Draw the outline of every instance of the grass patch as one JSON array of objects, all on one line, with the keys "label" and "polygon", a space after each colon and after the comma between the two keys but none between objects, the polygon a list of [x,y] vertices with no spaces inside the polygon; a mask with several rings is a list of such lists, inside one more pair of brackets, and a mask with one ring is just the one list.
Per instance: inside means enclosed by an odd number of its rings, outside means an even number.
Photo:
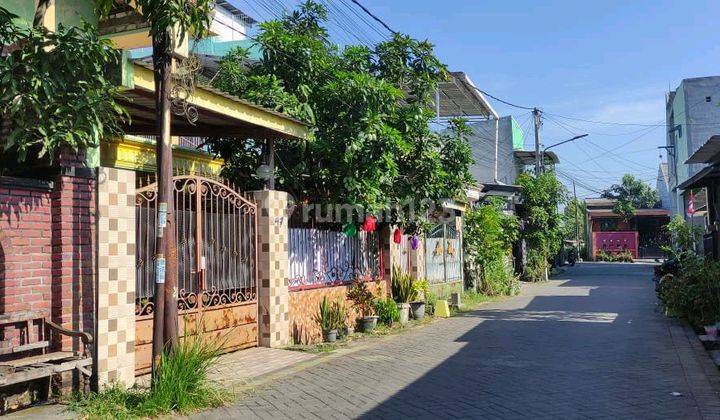
[{"label": "grass patch", "polygon": [[502,299],[507,296],[490,296],[474,291],[466,291],[461,294],[460,301],[461,303],[460,308],[451,308],[451,315],[462,313],[474,310],[478,306],[483,303],[497,301]]},{"label": "grass patch", "polygon": [[153,379],[153,388],[149,390],[137,388],[126,390],[118,386],[109,387],[98,393],[76,394],[69,403],[70,409],[87,419],[130,419],[172,414],[186,414],[199,409],[220,406],[232,397],[231,393],[208,379],[208,371],[220,354],[221,345],[214,343],[205,343],[198,338],[183,340],[173,354],[163,354],[159,367]]}]

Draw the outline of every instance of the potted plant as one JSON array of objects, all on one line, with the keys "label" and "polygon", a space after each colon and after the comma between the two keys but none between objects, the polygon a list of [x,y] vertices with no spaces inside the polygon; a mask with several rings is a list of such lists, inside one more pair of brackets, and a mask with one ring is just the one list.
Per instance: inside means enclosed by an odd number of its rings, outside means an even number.
[{"label": "potted plant", "polygon": [[323,337],[323,341],[331,343],[336,341],[337,337],[336,321],[332,306],[329,304],[327,297],[323,297],[323,299],[319,306],[319,310],[315,317],[315,319],[321,329]]},{"label": "potted plant", "polygon": [[394,266],[392,276],[392,296],[397,305],[400,312],[399,321],[401,325],[407,324],[409,320],[410,302],[413,297],[413,278],[410,274],[404,273],[397,267]]},{"label": "potted plant", "polygon": [[347,298],[353,302],[353,306],[357,309],[360,314],[360,327],[362,331],[369,332],[373,330],[377,324],[378,317],[374,315],[374,309],[373,305],[374,297],[372,293],[368,288],[366,282],[358,280],[353,283],[348,292]]},{"label": "potted plant", "polygon": [[331,310],[331,314],[333,329],[337,331],[338,337],[344,337],[347,333],[346,316],[346,312],[344,307],[340,300],[338,300],[333,303]]},{"label": "potted plant", "polygon": [[418,279],[413,282],[413,298],[410,303],[411,313],[413,318],[417,320],[423,319],[425,315],[426,298],[429,291],[429,282],[425,279]]}]

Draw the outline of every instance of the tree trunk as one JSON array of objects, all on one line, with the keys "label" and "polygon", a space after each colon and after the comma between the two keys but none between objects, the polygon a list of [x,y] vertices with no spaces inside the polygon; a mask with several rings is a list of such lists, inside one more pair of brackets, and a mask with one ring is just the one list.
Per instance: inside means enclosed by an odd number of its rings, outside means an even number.
[{"label": "tree trunk", "polygon": [[42,27],[44,23],[44,19],[48,9],[55,4],[55,0],[35,0],[36,2],[35,13],[33,21],[33,27],[37,28]]}]

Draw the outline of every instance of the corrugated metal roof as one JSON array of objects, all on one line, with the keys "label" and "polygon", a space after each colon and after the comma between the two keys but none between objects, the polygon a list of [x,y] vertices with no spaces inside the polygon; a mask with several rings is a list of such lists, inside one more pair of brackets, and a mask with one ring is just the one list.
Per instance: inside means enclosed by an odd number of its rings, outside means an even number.
[{"label": "corrugated metal roof", "polygon": [[[283,118],[307,127],[311,126],[309,124],[286,114],[261,106],[225,92],[211,86],[203,84],[198,84],[196,87],[213,93],[231,100],[245,105]],[[150,70],[153,70],[152,61],[134,60],[134,63]]]},{"label": "corrugated metal roof", "polygon": [[[440,102],[439,117],[451,117],[474,116],[488,117],[497,115],[493,108],[481,92],[479,92],[474,84],[464,72],[450,72],[450,77],[448,81],[439,83]],[[435,101],[432,102],[436,106]]]},{"label": "corrugated metal roof", "polygon": [[685,161],[686,164],[709,163],[716,163],[720,161],[720,135],[713,135],[697,150]]},{"label": "corrugated metal roof", "polygon": [[216,5],[224,9],[234,16],[243,21],[249,24],[254,24],[258,22],[253,18],[226,0],[216,0]]}]

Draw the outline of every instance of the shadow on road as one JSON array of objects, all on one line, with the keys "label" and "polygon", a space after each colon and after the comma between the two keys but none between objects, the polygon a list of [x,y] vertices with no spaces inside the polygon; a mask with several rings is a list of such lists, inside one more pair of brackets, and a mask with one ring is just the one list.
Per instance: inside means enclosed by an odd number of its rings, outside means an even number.
[{"label": "shadow on road", "polygon": [[[571,268],[556,281],[528,286],[526,291],[533,297],[511,299],[448,321],[448,325],[473,319],[478,323],[456,338],[455,343],[463,343],[460,349],[407,386],[364,414],[364,418],[407,416],[432,413],[438,416],[506,418],[574,418],[594,416],[621,418],[695,418],[697,412],[692,398],[670,396],[676,391],[688,396],[682,370],[668,334],[666,321],[656,312],[650,265],[583,263]],[[408,358],[418,354],[418,349],[408,348]],[[442,343],[425,342],[419,345],[442,347]]]}]

